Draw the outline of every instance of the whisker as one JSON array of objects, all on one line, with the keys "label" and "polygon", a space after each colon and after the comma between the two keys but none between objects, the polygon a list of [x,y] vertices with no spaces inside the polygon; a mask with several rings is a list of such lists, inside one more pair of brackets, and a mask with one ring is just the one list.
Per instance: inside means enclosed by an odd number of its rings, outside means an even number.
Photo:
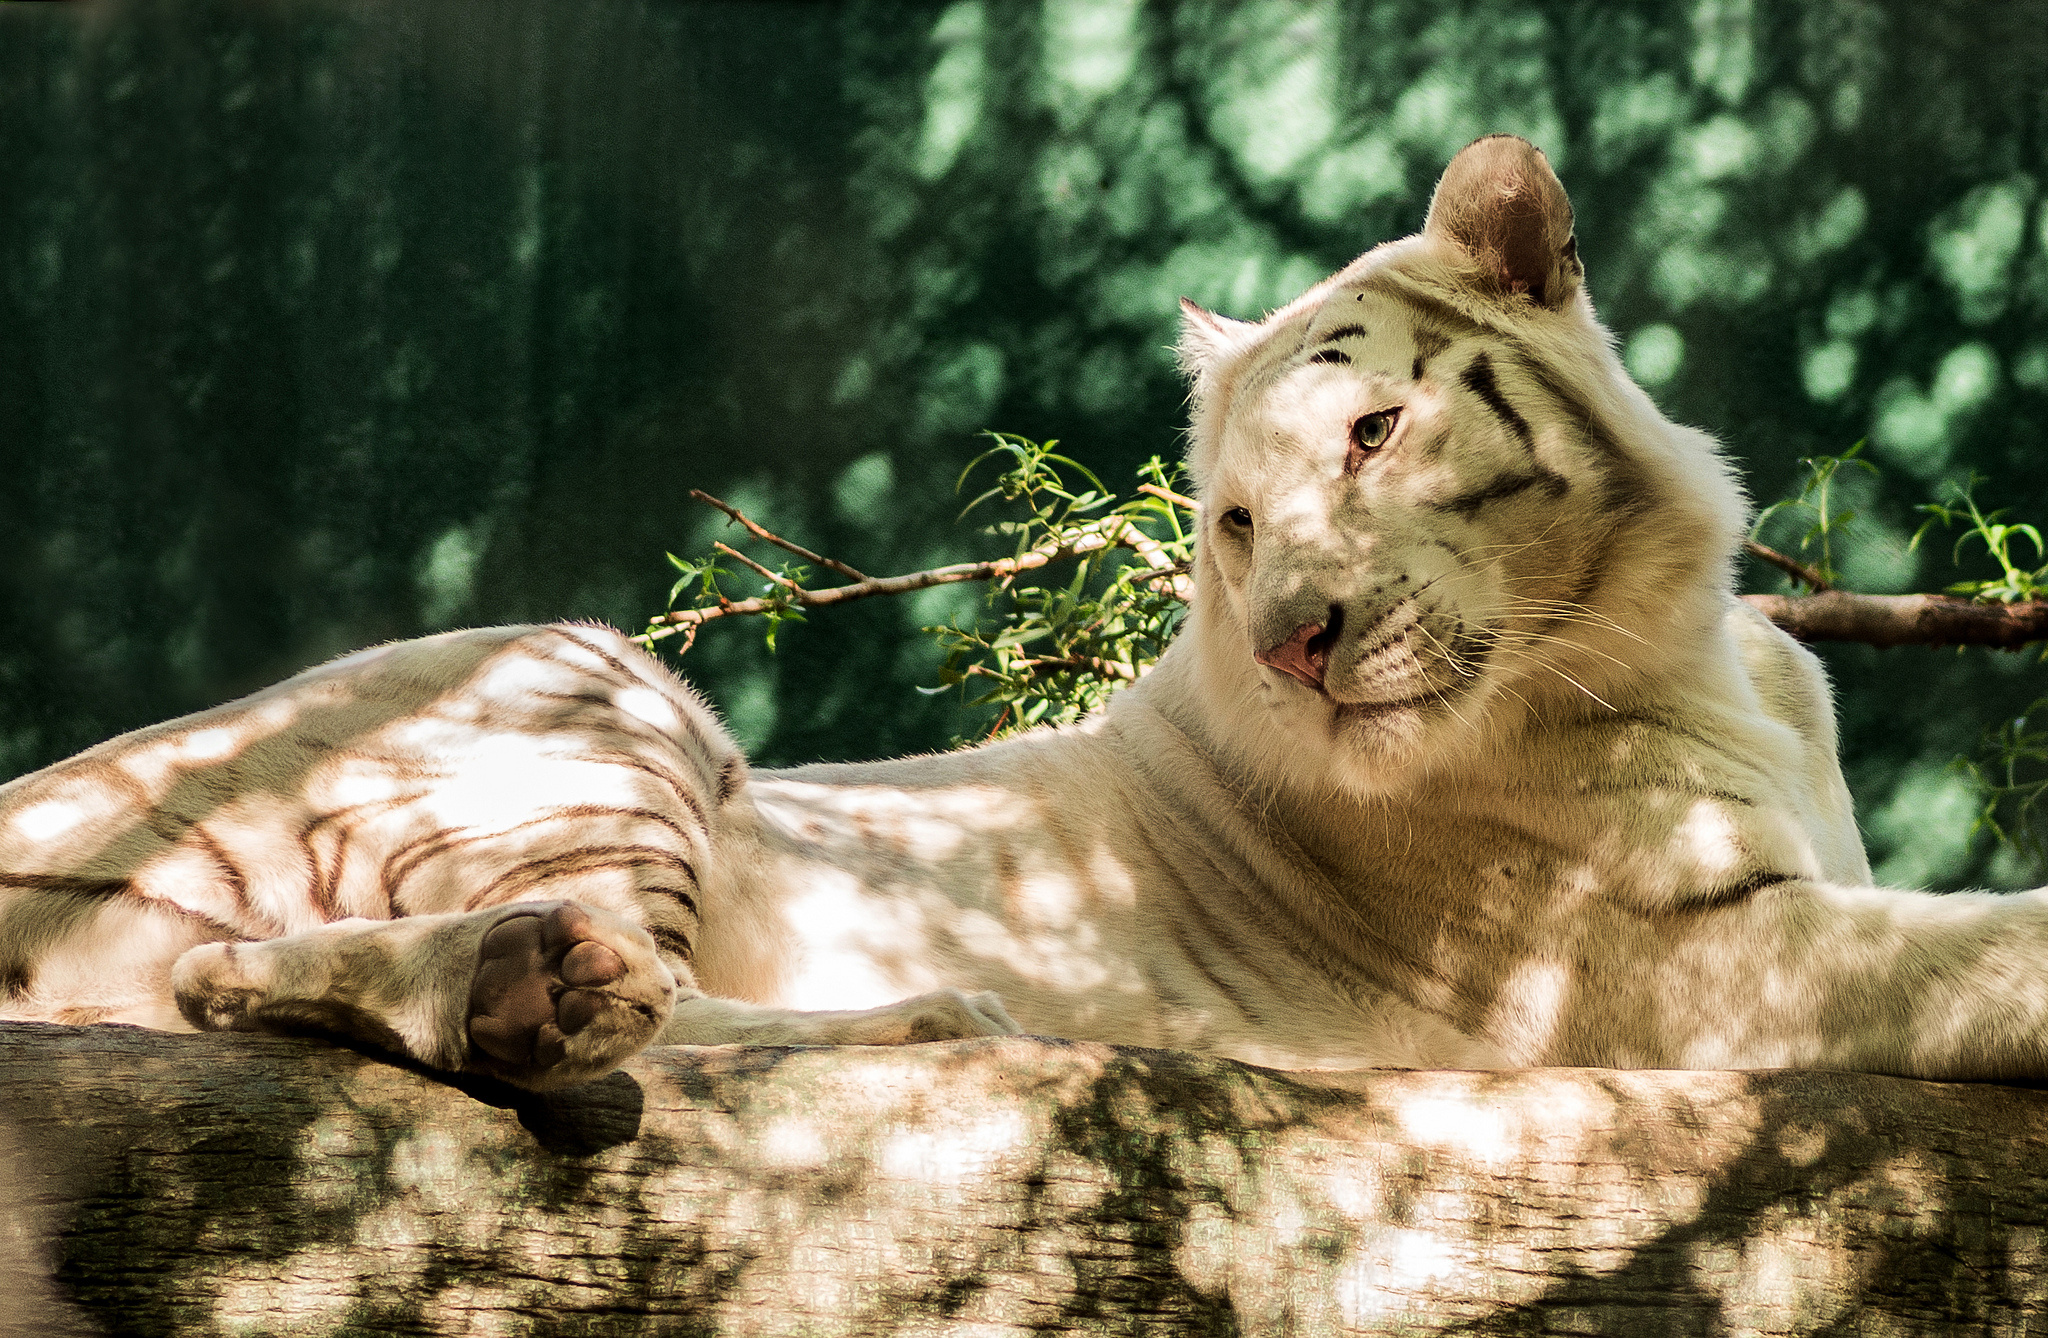
[{"label": "whisker", "polygon": [[1554,665],[1539,660],[1542,667],[1557,675],[1592,700],[1612,712],[1618,713],[1618,709],[1566,672]]},{"label": "whisker", "polygon": [[1635,672],[1635,666],[1603,650],[1566,638],[1526,631],[1493,633],[1496,646],[1516,642],[1524,644],[1545,643],[1563,646],[1601,658],[1617,668],[1630,672]]},{"label": "whisker", "polygon": [[1547,600],[1507,593],[1504,597],[1514,609],[1541,611],[1562,620],[1577,621],[1613,632],[1643,645],[1649,644],[1644,638],[1632,630],[1617,623],[1598,611],[1573,601]]}]

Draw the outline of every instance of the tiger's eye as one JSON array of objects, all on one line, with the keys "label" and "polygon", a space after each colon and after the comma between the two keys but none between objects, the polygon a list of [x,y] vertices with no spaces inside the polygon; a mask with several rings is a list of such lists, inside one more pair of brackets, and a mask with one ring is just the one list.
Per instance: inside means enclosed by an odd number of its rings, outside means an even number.
[{"label": "tiger's eye", "polygon": [[1363,416],[1352,425],[1350,437],[1352,447],[1361,452],[1369,453],[1376,450],[1387,441],[1398,418],[1399,409],[1392,409]]},{"label": "tiger's eye", "polygon": [[1240,507],[1234,507],[1223,512],[1221,518],[1224,524],[1234,529],[1249,531],[1253,528],[1253,517],[1247,509]]}]

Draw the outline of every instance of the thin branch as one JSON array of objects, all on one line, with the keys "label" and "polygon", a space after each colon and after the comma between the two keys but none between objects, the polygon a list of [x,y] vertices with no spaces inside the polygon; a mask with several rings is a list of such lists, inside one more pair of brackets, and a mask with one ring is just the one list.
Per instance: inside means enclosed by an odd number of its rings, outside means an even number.
[{"label": "thin branch", "polygon": [[[721,510],[758,537],[815,564],[853,578],[851,584],[819,590],[804,587],[720,542],[715,547],[783,588],[781,596],[720,601],[716,606],[672,611],[654,619],[638,641],[647,644],[681,634],[686,651],[702,625],[719,618],[760,614],[789,603],[816,609],[872,596],[901,594],[945,584],[975,581],[1006,581],[1059,560],[1112,547],[1129,548],[1150,570],[1138,580],[1160,584],[1184,601],[1192,599],[1193,581],[1186,564],[1172,561],[1162,544],[1137,527],[1130,516],[1114,515],[1075,528],[1016,557],[955,564],[887,577],[869,577],[772,533],[718,498],[692,489],[691,496]],[[1833,590],[1817,573],[1781,553],[1751,541],[1744,550],[1814,588],[1811,595],[1746,595],[1741,598],[1800,640],[1860,643],[1882,648],[1905,645],[1962,646],[2013,649],[2048,640],[2048,600],[1989,605],[1943,595],[1869,595]],[[1079,671],[1129,678],[1130,666],[1086,658],[1024,662],[1034,672]],[[1191,510],[1199,509],[1194,500],[1147,482],[1138,490]]]},{"label": "thin branch", "polygon": [[813,552],[765,529],[730,504],[701,490],[692,489],[688,492],[690,497],[720,510],[757,537],[793,553],[807,561],[834,571],[855,581],[864,581],[870,579],[855,568]]},{"label": "thin branch", "polygon": [[[1146,670],[1121,662],[1089,656],[1024,659],[1013,662],[1015,667],[1025,669],[1035,675],[1069,672],[1088,673],[1100,678],[1117,678],[1128,682],[1142,676]],[[970,676],[1005,678],[1006,673],[977,664],[970,664],[963,671]]]},{"label": "thin branch", "polygon": [[1832,590],[1807,596],[1747,595],[1744,600],[1798,640],[1860,643],[1883,648],[1903,645],[1976,646],[2016,650],[2032,642],[2048,640],[2048,601],[2027,601],[2010,604],[1983,604],[1949,596],[1924,594],[1895,596],[1865,595]]},{"label": "thin branch", "polygon": [[744,564],[769,580],[794,592],[803,589],[796,582],[781,574],[773,571],[741,552],[721,542],[714,542],[714,550],[733,558]]},{"label": "thin branch", "polygon": [[1824,592],[1833,588],[1817,572],[1786,555],[1755,541],[1745,541],[1744,549],[1749,555],[1777,568],[1793,578],[1805,584],[1814,592]]},{"label": "thin branch", "polygon": [[1177,493],[1163,487],[1149,483],[1137,484],[1137,491],[1166,501],[1192,512],[1199,510],[1199,503],[1193,499]]},{"label": "thin branch", "polygon": [[[808,608],[821,608],[872,596],[901,594],[945,584],[975,581],[1006,581],[1064,558],[1113,547],[1128,547],[1184,600],[1181,586],[1191,584],[1186,576],[1171,574],[1175,565],[1157,541],[1144,534],[1127,516],[1111,516],[1075,528],[1016,557],[951,565],[887,577],[864,577],[847,585],[817,590],[792,583],[722,544],[717,547],[782,585],[787,594],[774,600],[761,597],[723,601],[715,607],[675,610],[651,619],[648,630],[635,640],[646,645],[720,618],[764,613],[784,600]],[[851,569],[822,558],[759,527],[716,499],[702,494],[702,499],[727,511],[769,542],[843,572]]]}]

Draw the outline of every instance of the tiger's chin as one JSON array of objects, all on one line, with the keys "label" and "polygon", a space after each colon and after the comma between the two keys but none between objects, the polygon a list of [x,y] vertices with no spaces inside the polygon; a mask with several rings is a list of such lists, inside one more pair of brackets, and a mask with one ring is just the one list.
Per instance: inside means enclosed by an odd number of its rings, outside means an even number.
[{"label": "tiger's chin", "polygon": [[1345,701],[1325,692],[1287,692],[1286,700],[1269,702],[1263,751],[1273,764],[1270,772],[1286,775],[1293,787],[1311,790],[1335,790],[1366,799],[1409,789],[1428,775],[1464,762],[1482,750],[1485,736],[1483,700],[1492,694],[1463,683],[1439,687],[1420,679],[1404,691],[1391,688],[1387,698]]}]

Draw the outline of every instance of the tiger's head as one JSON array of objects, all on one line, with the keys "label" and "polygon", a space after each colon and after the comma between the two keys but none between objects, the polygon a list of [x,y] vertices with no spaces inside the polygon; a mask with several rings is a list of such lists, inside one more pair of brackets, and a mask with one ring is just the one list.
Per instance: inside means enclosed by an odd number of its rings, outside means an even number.
[{"label": "tiger's head", "polygon": [[1490,136],[1463,149],[1439,181],[1421,234],[1379,246],[1260,323],[1231,321],[1186,302],[1180,351],[1193,383],[1190,468],[1203,504],[1195,602],[1186,632],[1205,720],[1261,771],[1371,794],[1506,746],[1530,727],[1638,698],[1716,636],[1745,509],[1740,491],[1709,437],[1667,421],[1625,372],[1586,295],[1568,198],[1541,151],[1515,136]]}]

